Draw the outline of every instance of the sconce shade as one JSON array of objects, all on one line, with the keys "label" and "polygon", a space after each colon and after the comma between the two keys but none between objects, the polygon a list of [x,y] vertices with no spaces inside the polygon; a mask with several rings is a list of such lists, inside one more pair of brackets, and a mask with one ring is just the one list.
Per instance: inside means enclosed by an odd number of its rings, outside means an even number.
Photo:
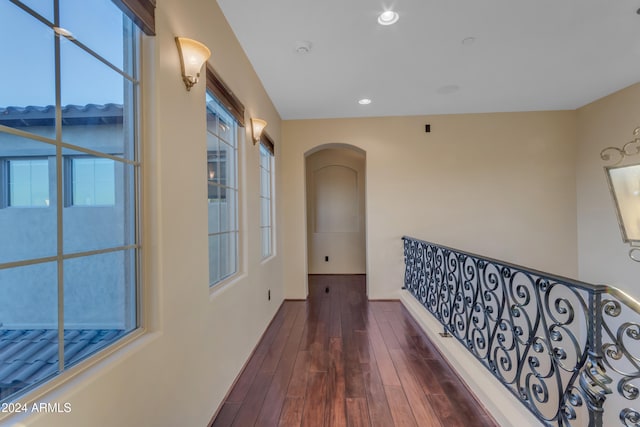
[{"label": "sconce shade", "polygon": [[607,176],[610,189],[613,197],[624,242],[635,244],[640,243],[640,165],[628,165],[630,166],[606,167]]},{"label": "sconce shade", "polygon": [[180,56],[182,77],[188,91],[189,91],[191,87],[197,83],[200,75],[200,71],[204,63],[207,61],[211,54],[210,50],[204,44],[192,39],[180,37],[176,37],[176,44],[177,44]]},{"label": "sconce shade", "polygon": [[259,142],[264,128],[267,126],[267,122],[264,120],[251,118],[252,130],[254,145],[258,142]]}]

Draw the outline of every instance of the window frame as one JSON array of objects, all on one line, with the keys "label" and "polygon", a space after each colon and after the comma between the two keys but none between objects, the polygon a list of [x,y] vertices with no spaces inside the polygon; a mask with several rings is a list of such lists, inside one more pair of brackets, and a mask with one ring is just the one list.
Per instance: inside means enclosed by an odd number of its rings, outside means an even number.
[{"label": "window frame", "polygon": [[[79,372],[85,370],[106,356],[125,346],[144,333],[142,314],[142,273],[143,263],[141,252],[143,239],[141,222],[142,196],[142,147],[141,129],[143,112],[142,105],[142,66],[144,42],[141,29],[134,22],[123,19],[122,31],[131,36],[125,38],[124,53],[132,59],[117,69],[108,61],[75,39],[69,40],[90,56],[118,73],[130,86],[124,89],[123,103],[129,109],[123,112],[127,125],[123,125],[126,132],[124,145],[131,150],[131,158],[118,157],[105,152],[98,152],[84,146],[67,143],[62,134],[62,108],[59,94],[56,98],[55,116],[52,122],[55,135],[40,135],[27,128],[3,126],[0,134],[28,139],[52,147],[55,155],[11,156],[0,158],[0,178],[8,186],[0,185],[0,207],[8,207],[9,164],[7,160],[44,158],[48,160],[50,208],[57,210],[57,225],[52,234],[57,234],[58,248],[55,256],[33,257],[18,261],[0,262],[0,271],[49,263],[57,263],[58,275],[52,278],[57,285],[58,300],[56,309],[58,316],[56,342],[58,347],[57,372],[23,386],[0,399],[3,403],[13,401],[32,402],[50,392]],[[130,214],[122,219],[126,232],[123,245],[111,246],[96,250],[84,250],[77,252],[64,252],[62,240],[62,213],[66,207],[65,200],[65,163],[68,150],[99,159],[110,159],[123,165],[128,185],[125,190],[128,194],[123,202],[123,209]],[[124,327],[123,334],[116,339],[105,341],[104,345],[78,359],[65,355],[65,329],[70,322],[59,321],[67,315],[64,301],[65,279],[61,272],[65,262],[110,253],[118,253],[123,255],[122,267],[125,280],[131,279],[132,283],[125,285],[124,291],[126,295],[123,310]],[[19,2],[11,3],[53,31],[58,23],[50,22],[33,10]],[[53,37],[56,64],[60,63],[60,37]],[[60,93],[60,67],[56,66],[55,78],[50,84]],[[0,413],[0,422],[10,415]],[[50,202],[55,196],[55,203]]]},{"label": "window frame", "polygon": [[[222,136],[220,132],[213,132],[207,123],[207,138],[215,138],[218,149],[211,149],[207,146],[206,152],[207,168],[207,216],[209,224],[207,228],[208,247],[209,289],[213,290],[232,280],[240,274],[241,259],[240,242],[241,233],[240,226],[240,152],[241,136],[243,128],[235,116],[217,96],[214,91],[207,87],[205,101],[208,116],[211,102],[226,115],[226,119],[231,122],[231,128],[227,137]],[[216,155],[220,160],[225,157],[224,162],[226,169],[224,177],[225,181],[224,185],[215,182],[215,178],[209,180],[209,160],[211,155]],[[232,211],[233,218],[225,222],[232,221],[232,227],[222,230],[220,217],[222,216],[222,203],[230,203],[234,203]],[[218,202],[218,229],[212,232],[210,224],[212,212],[211,206]],[[212,200],[210,188],[213,184],[220,192],[224,191],[224,196]],[[211,240],[218,237],[218,252],[216,258],[212,258]],[[222,143],[233,152],[233,156],[222,156]],[[234,265],[230,272],[222,271],[223,260],[227,266]],[[222,236],[228,236],[227,244],[223,252]],[[220,114],[214,113],[216,120],[220,120]],[[215,277],[213,271],[217,268],[219,274]],[[218,179],[222,179],[222,174],[219,174]],[[227,251],[231,246],[234,251]],[[234,176],[228,175],[231,170]],[[223,161],[217,161],[218,166]],[[228,208],[225,212],[231,212]]]}]

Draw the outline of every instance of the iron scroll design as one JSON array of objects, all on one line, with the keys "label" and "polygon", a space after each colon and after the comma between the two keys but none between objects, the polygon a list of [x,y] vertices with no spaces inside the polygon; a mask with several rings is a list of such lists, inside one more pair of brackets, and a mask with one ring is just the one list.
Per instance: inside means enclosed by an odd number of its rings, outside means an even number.
[{"label": "iron scroll design", "polygon": [[444,327],[445,331],[452,335],[524,405],[546,426],[640,426],[640,411],[633,408],[640,394],[640,304],[614,288],[588,284],[404,236],[405,287]]}]

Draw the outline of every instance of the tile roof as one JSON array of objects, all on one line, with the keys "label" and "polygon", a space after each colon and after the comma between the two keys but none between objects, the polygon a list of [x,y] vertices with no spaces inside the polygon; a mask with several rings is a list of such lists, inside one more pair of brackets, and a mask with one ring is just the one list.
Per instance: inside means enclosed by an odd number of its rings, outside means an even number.
[{"label": "tile roof", "polygon": [[[123,122],[123,105],[119,104],[108,103],[103,105],[92,104],[82,105],[67,105],[62,107],[62,121],[63,125],[86,125],[109,124],[119,124]],[[55,116],[56,110],[54,105],[47,106],[32,106],[20,107],[16,106],[0,107],[0,125],[11,127],[50,126],[55,126]]]},{"label": "tile roof", "polygon": [[[28,330],[0,330],[0,401],[5,398],[25,388],[40,382],[58,373],[58,331],[50,329]],[[124,330],[69,329],[64,331],[64,343],[65,364],[68,366],[82,359],[121,337],[125,334]]]}]

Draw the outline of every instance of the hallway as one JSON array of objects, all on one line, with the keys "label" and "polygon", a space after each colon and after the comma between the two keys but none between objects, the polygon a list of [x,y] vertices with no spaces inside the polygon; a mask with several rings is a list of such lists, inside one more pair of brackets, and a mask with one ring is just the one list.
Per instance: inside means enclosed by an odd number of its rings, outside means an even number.
[{"label": "hallway", "polygon": [[212,426],[362,426],[436,426],[449,427],[496,426],[494,422],[450,368],[400,303],[396,301],[367,301],[365,276],[310,275],[308,301],[285,301],[268,328],[234,387],[228,396]]}]

